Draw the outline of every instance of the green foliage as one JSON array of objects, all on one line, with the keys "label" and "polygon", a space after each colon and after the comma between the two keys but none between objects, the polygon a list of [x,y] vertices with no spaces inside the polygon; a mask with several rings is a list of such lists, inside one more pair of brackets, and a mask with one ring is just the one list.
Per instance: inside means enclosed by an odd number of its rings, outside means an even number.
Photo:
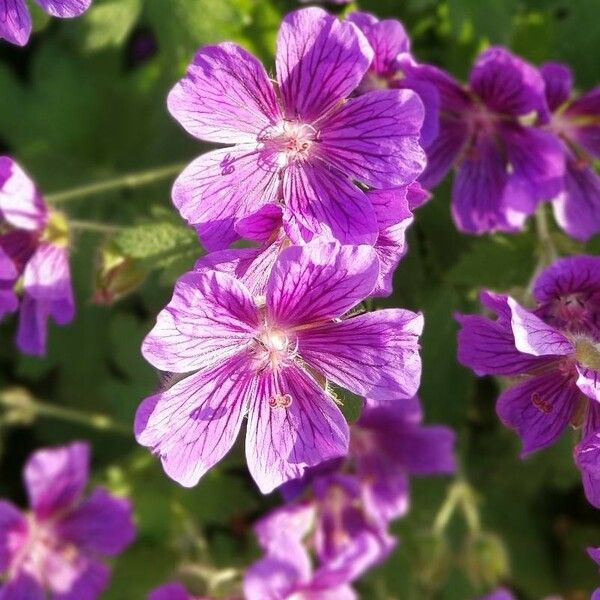
[{"label": "green foliage", "polygon": [[[257,554],[250,526],[279,499],[261,496],[247,473],[241,440],[221,466],[190,491],[168,481],[157,462],[128,435],[139,401],[157,388],[158,376],[139,354],[140,343],[171,294],[173,282],[203,254],[195,233],[180,220],[169,201],[169,180],[136,189],[118,189],[62,205],[69,217],[119,227],[114,234],[74,230],[73,273],[79,312],[68,328],[51,327],[48,357],[42,359],[20,356],[14,350],[15,323],[7,319],[0,328],[0,389],[22,390],[55,406],[107,416],[117,427],[104,430],[46,416],[21,415],[20,426],[0,421],[0,494],[22,503],[20,472],[24,458],[32,448],[89,437],[94,445],[94,480],[133,496],[140,538],[116,563],[109,600],[144,598],[150,588],[175,577],[190,578],[184,566],[199,563],[207,574],[233,567],[233,581]],[[557,446],[521,462],[516,436],[499,423],[493,407],[500,388],[493,380],[478,379],[456,362],[456,313],[478,311],[477,293],[483,287],[524,295],[539,258],[535,232],[474,238],[458,234],[450,219],[448,183],[437,188],[433,200],[420,210],[409,237],[410,251],[395,276],[394,295],[377,303],[424,311],[426,327],[422,342],[424,367],[421,393],[428,422],[449,424],[458,431],[461,476],[474,490],[468,501],[480,513],[480,531],[472,531],[459,505],[441,534],[432,527],[453,487],[451,478],[417,479],[412,485],[412,511],[394,527],[402,542],[390,560],[357,585],[364,598],[379,600],[466,600],[486,593],[498,579],[515,589],[523,600],[535,600],[554,593],[570,598],[585,597],[599,582],[596,568],[583,552],[586,545],[598,545],[600,530],[595,512],[586,504],[571,456],[573,436],[566,435]],[[276,34],[282,15],[298,6],[296,0],[96,0],[84,18],[52,23],[33,1],[34,43],[24,51],[0,43],[0,146],[23,163],[47,193],[191,159],[208,149],[183,131],[166,112],[165,96],[201,45],[233,39],[259,55],[272,73]],[[534,62],[568,60],[582,89],[598,84],[598,0],[362,0],[360,8],[405,21],[418,59],[438,64],[464,80],[476,53],[488,44],[505,44]],[[100,251],[109,247],[111,265],[131,265],[111,306],[96,305]],[[350,422],[360,414],[360,399],[336,391]],[[553,230],[554,242],[565,253],[584,249]],[[146,56],[138,52],[136,43],[148,35],[156,48]],[[203,592],[209,581],[195,575],[191,578]],[[600,253],[598,238],[586,246],[588,252]]]}]

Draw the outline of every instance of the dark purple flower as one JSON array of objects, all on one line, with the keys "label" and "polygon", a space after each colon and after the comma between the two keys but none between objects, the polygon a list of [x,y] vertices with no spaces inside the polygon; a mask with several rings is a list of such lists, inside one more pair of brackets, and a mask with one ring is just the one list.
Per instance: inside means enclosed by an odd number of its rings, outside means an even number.
[{"label": "dark purple flower", "polygon": [[25,467],[24,478],[31,508],[31,513],[24,513],[7,501],[0,501],[0,572],[4,578],[0,590],[0,600],[43,600],[48,592],[55,600],[95,600],[107,588],[111,570],[100,558],[118,555],[133,541],[135,534],[129,501],[112,495],[100,487],[84,499],[83,494],[89,475],[89,446],[84,443],[74,443],[67,446],[36,451],[29,459]]},{"label": "dark purple flower", "polygon": [[[231,274],[243,282],[254,295],[264,295],[267,281],[271,270],[280,252],[292,244],[283,227],[281,207],[275,205],[265,205],[254,214],[239,220],[235,229],[241,237],[256,243],[254,247],[223,250],[210,253],[200,259],[194,268],[199,271],[216,270]],[[413,221],[413,211],[431,197],[417,182],[408,186],[386,190],[373,190],[367,193],[373,206],[377,219],[379,231],[374,247],[379,259],[379,275],[372,296],[386,296],[392,293],[392,280],[395,269],[408,250],[406,239],[406,231]]]},{"label": "dark purple flower", "polygon": [[600,86],[577,98],[573,93],[573,76],[569,66],[557,63],[547,63],[540,69],[546,84],[546,96],[551,115],[550,122],[544,127],[555,134],[561,139],[566,160],[566,168],[562,189],[553,203],[556,220],[563,229],[574,238],[585,241],[600,231],[600,177],[596,172],[593,165],[594,159],[600,158]]},{"label": "dark purple flower", "polygon": [[600,429],[600,338],[597,334],[597,301],[600,288],[600,257],[574,257],[558,261],[540,275],[536,282],[534,294],[540,305],[535,311],[523,308],[512,298],[487,292],[482,293],[482,303],[497,315],[496,321],[480,316],[460,316],[462,329],[459,335],[459,360],[480,375],[499,375],[520,378],[518,383],[502,393],[498,400],[497,411],[502,421],[522,435],[524,455],[552,444],[570,424],[583,427],[583,439],[576,452],[576,460],[582,471],[584,486],[589,502],[600,507],[600,479],[595,460],[598,455],[597,434]]},{"label": "dark purple flower", "polygon": [[[17,340],[18,347],[27,354],[43,355],[46,349],[47,323],[50,316],[61,326],[73,320],[75,310],[68,259],[68,226],[62,214],[48,210],[41,195],[33,182],[14,160],[8,157],[0,157],[0,320],[5,314],[16,311],[20,304],[20,316]],[[15,285],[22,282],[22,297],[19,303],[14,292]]]},{"label": "dark purple flower", "polygon": [[157,588],[150,593],[147,600],[210,600],[210,598],[204,596],[200,597],[191,595],[183,585],[177,582],[172,582],[163,585]]},{"label": "dark purple flower", "polygon": [[425,147],[437,136],[439,124],[439,97],[435,86],[422,79],[411,75],[418,73],[420,66],[411,54],[411,44],[407,32],[400,21],[393,19],[380,20],[372,14],[356,10],[348,15],[347,20],[355,24],[365,35],[373,51],[373,60],[356,92],[361,93],[384,89],[410,89],[416,92],[422,100],[425,109],[420,141]]},{"label": "dark purple flower", "polygon": [[[26,0],[0,0],[0,38],[21,46],[27,45],[32,29],[32,19]],[[70,18],[79,16],[87,10],[91,4],[92,0],[35,0],[49,15],[62,18]]]},{"label": "dark purple flower", "polygon": [[378,403],[367,401],[360,419],[352,426],[349,458],[361,483],[362,498],[368,513],[385,523],[406,514],[409,504],[409,477],[452,473],[457,469],[454,454],[455,435],[453,431],[443,426],[426,426],[422,424],[422,414],[419,401],[416,397],[410,400]]},{"label": "dark purple flower", "polygon": [[167,101],[171,113],[187,131],[201,140],[234,145],[210,152],[192,162],[175,182],[172,199],[184,218],[197,229],[205,246],[211,250],[223,249],[239,237],[234,224],[268,204],[282,203],[284,230],[296,245],[321,234],[348,244],[374,244],[378,234],[377,219],[371,201],[355,181],[377,189],[405,186],[419,177],[425,165],[425,156],[418,142],[423,118],[423,104],[411,90],[382,90],[356,97],[350,97],[365,76],[374,55],[366,39],[354,24],[340,21],[318,8],[305,8],[285,16],[279,33],[276,60],[277,86],[272,83],[260,61],[239,46],[229,43],[202,48],[185,76],[172,90]]},{"label": "dark purple flower", "polygon": [[290,479],[300,477],[306,468],[348,452],[348,426],[326,385],[328,379],[354,392],[382,399],[409,398],[417,391],[420,375],[418,340],[423,324],[422,316],[405,310],[388,309],[346,318],[342,316],[368,296],[377,282],[379,267],[375,251],[369,246],[352,247],[318,242],[302,247],[292,247],[281,252],[267,282],[265,298],[255,298],[244,285],[225,272],[209,271],[188,273],[178,281],[172,301],[158,316],[157,324],[143,344],[144,357],[158,369],[186,376],[172,387],[146,399],[138,410],[135,429],[138,441],[160,455],[166,473],[183,485],[191,486],[229,451],[239,433],[244,416],[248,413],[246,452],[249,469],[261,490],[266,493]]},{"label": "dark purple flower", "polygon": [[324,581],[334,585],[347,584],[357,579],[370,568],[386,559],[395,546],[396,541],[381,524],[371,520],[362,508],[360,500],[360,486],[357,480],[351,476],[334,474],[316,478],[313,485],[314,495],[308,500],[301,500],[275,510],[259,521],[256,527],[256,533],[261,546],[269,556],[285,556],[291,549],[298,548],[308,558],[307,548],[311,549],[320,565],[315,578],[322,585]]},{"label": "dark purple flower", "polygon": [[523,123],[526,118],[532,120],[535,115],[547,116],[544,80],[536,68],[502,48],[494,47],[482,52],[472,69],[468,87],[462,86],[446,73],[432,66],[423,65],[410,76],[435,85],[439,96],[440,110],[439,134],[427,148],[428,165],[420,181],[428,188],[437,185],[453,166],[457,169],[452,194],[454,220],[461,231],[476,234],[495,231],[515,232],[522,229],[528,216],[532,214],[541,200],[551,199],[558,193],[565,170],[564,153],[559,140],[551,133]]}]

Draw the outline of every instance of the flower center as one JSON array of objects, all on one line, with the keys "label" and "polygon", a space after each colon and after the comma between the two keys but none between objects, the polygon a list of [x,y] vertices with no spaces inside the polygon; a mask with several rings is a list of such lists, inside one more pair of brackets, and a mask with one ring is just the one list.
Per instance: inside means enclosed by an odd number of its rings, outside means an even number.
[{"label": "flower center", "polygon": [[271,130],[266,136],[265,143],[280,155],[280,166],[284,167],[288,164],[300,160],[306,160],[310,154],[311,148],[317,137],[317,130],[311,125],[295,121],[283,121]]},{"label": "flower center", "polygon": [[[255,356],[257,369],[260,370],[267,368],[276,369],[288,360],[293,354],[290,341],[287,333],[280,329],[266,325],[255,338],[253,351]],[[286,404],[287,399],[283,398],[277,401],[277,405],[282,405]]]},{"label": "flower center", "polygon": [[594,370],[600,372],[600,345],[593,342],[587,338],[582,337],[575,340],[575,345],[576,351],[575,355],[578,362],[583,366]]}]

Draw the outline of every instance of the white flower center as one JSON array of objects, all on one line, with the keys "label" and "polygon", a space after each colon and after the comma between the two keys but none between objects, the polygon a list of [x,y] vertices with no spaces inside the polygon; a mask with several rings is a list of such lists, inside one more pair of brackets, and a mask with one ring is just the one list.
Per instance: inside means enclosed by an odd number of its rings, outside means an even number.
[{"label": "white flower center", "polygon": [[282,121],[268,132],[263,140],[266,146],[276,151],[279,155],[279,163],[282,168],[293,162],[300,160],[305,160],[309,157],[313,144],[317,137],[317,132],[312,125],[294,121]]}]

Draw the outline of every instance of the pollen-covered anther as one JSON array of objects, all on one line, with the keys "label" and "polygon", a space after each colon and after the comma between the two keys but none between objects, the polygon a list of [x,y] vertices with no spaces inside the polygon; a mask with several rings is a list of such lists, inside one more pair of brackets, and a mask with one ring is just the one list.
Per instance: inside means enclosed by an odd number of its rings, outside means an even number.
[{"label": "pollen-covered anther", "polygon": [[287,394],[277,394],[269,399],[269,406],[272,408],[289,408],[293,401],[291,395],[286,393]]}]

